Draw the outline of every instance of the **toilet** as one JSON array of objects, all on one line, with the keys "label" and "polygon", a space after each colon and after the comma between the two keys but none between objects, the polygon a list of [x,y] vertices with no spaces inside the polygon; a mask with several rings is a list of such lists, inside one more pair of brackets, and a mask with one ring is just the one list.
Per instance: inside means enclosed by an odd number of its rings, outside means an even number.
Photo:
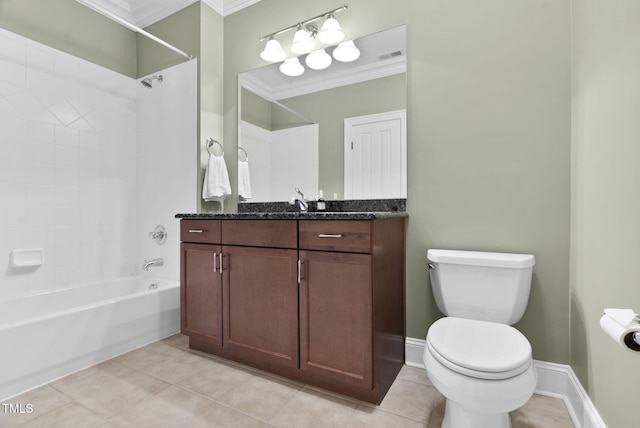
[{"label": "toilet", "polygon": [[533,394],[538,379],[532,360],[531,346],[524,335],[511,326],[520,320],[527,306],[535,260],[534,255],[429,249],[427,253],[433,293],[438,309],[447,316],[438,320],[428,329],[423,359],[427,373],[433,385],[447,400],[442,428],[511,428],[509,413],[525,404]]}]

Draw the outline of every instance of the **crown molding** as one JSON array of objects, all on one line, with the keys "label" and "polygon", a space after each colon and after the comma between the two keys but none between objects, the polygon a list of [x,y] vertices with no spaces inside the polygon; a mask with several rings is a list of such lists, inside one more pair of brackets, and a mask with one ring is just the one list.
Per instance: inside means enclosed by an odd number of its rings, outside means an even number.
[{"label": "crown molding", "polygon": [[135,20],[134,24],[142,28],[144,28],[165,18],[197,2],[199,0],[148,0],[135,2],[136,6],[132,11]]}]

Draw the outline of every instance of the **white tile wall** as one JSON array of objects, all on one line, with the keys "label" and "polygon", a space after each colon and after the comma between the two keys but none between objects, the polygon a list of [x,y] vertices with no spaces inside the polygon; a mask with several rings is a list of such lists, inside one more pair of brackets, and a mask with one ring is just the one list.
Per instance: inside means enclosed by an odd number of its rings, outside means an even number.
[{"label": "white tile wall", "polygon": [[[134,274],[136,265],[136,243],[134,238],[136,226],[136,91],[137,83],[132,79],[0,29],[0,298],[64,287],[74,284]],[[8,267],[10,250],[41,247],[45,250],[45,264],[39,268],[17,269]]]},{"label": "white tile wall", "polygon": [[[196,182],[197,162],[196,153],[197,125],[196,120],[197,98],[196,92],[197,66],[195,59],[155,73],[163,75],[163,83],[153,80],[153,88],[149,89],[138,84],[138,134],[137,190],[138,218],[136,236],[140,244],[139,248],[138,269],[144,259],[164,258],[163,267],[152,267],[149,272],[140,272],[146,275],[155,275],[178,280],[180,267],[179,246],[179,220],[174,218],[176,213],[196,212],[197,208]],[[154,230],[157,225],[163,225],[167,232],[167,239],[163,246],[148,238],[148,233]]]}]

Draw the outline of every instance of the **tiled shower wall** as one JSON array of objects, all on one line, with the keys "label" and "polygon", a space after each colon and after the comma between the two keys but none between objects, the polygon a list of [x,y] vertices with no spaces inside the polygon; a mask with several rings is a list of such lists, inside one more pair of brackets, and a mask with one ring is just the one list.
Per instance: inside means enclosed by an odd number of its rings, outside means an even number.
[{"label": "tiled shower wall", "polygon": [[[135,273],[137,264],[134,237],[136,220],[136,84],[134,80],[85,61],[0,29],[0,298],[65,287],[73,284],[114,278]],[[11,268],[9,262],[11,250],[43,248],[45,261],[41,267]]]}]

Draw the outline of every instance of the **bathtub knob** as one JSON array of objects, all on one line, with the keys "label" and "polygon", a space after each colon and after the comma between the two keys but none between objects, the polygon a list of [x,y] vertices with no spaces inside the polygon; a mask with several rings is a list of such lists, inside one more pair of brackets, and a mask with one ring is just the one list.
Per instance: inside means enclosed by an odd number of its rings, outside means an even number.
[{"label": "bathtub knob", "polygon": [[158,225],[154,230],[153,232],[149,232],[149,238],[154,240],[156,241],[158,245],[162,245],[166,241],[167,235],[165,228],[161,225]]}]

